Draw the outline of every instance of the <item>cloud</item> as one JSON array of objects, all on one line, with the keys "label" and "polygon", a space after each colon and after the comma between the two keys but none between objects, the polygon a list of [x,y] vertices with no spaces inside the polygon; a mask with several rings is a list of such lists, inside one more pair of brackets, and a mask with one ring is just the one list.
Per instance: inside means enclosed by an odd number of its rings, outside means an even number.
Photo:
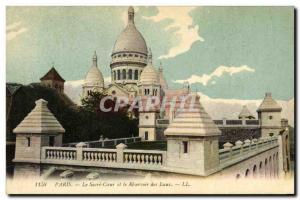
[{"label": "cloud", "polygon": [[[214,70],[211,74],[204,74],[201,76],[196,75],[192,75],[190,78],[183,80],[176,80],[172,82],[184,84],[185,83],[193,84],[196,83],[200,83],[205,86],[213,79],[215,78],[219,78],[225,74],[227,74],[231,75],[243,72],[255,72],[255,69],[252,68],[247,66],[248,65],[244,65],[239,67],[230,66],[232,67],[224,66],[220,66]],[[214,79],[211,83],[211,84],[215,84],[216,82]]]},{"label": "cloud", "polygon": [[193,44],[198,41],[205,41],[198,33],[199,27],[198,25],[193,25],[193,18],[188,14],[197,7],[158,7],[158,14],[154,16],[147,17],[143,16],[144,19],[151,20],[155,22],[159,22],[163,20],[170,19],[172,20],[172,23],[165,27],[165,31],[172,29],[176,29],[174,35],[179,41],[178,43],[170,48],[167,54],[159,57],[159,59],[165,59],[172,58],[176,56],[185,52],[189,51],[192,45]]},{"label": "cloud", "polygon": [[20,27],[21,23],[20,21],[18,22],[17,22],[7,25],[6,30],[6,40],[9,41],[13,40],[15,38],[19,35],[27,31],[28,29],[24,27]]}]

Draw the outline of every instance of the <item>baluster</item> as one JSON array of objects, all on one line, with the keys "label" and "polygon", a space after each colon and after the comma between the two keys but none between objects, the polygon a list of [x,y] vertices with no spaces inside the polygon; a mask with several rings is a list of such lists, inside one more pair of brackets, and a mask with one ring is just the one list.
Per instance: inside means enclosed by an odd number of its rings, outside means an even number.
[{"label": "baluster", "polygon": [[129,154],[129,162],[132,163],[132,154]]},{"label": "baluster", "polygon": [[154,155],[154,164],[157,164],[157,155]]},{"label": "baluster", "polygon": [[63,159],[66,159],[66,151],[64,151],[63,154]]},{"label": "baluster", "polygon": [[108,153],[105,153],[105,161],[108,161]]},{"label": "baluster", "polygon": [[133,162],[135,163],[137,161],[136,158],[136,154],[133,154]]},{"label": "baluster", "polygon": [[128,154],[125,154],[125,163],[129,162],[128,161]]},{"label": "baluster", "polygon": [[101,161],[101,153],[97,153],[97,154],[98,159],[96,160]]},{"label": "baluster", "polygon": [[87,152],[84,152],[83,155],[83,160],[87,160]]},{"label": "baluster", "polygon": [[145,164],[148,164],[149,155],[147,154],[146,153],[145,160]]},{"label": "baluster", "polygon": [[162,160],[162,159],[161,155],[158,155],[158,164],[161,164]]},{"label": "baluster", "polygon": [[63,151],[61,150],[60,149],[59,154],[60,158],[58,159],[63,159]]},{"label": "baluster", "polygon": [[48,158],[53,159],[53,151],[51,150],[49,150],[49,153],[50,157]]},{"label": "baluster", "polygon": [[150,155],[150,164],[153,164],[153,155]]},{"label": "baluster", "polygon": [[109,161],[112,161],[112,153],[109,153]]},{"label": "baluster", "polygon": [[137,154],[137,163],[140,163],[140,154]]},{"label": "baluster", "polygon": [[46,158],[50,159],[50,153],[48,149],[46,152]]},{"label": "baluster", "polygon": [[65,159],[68,160],[70,159],[69,154],[70,156],[70,152],[68,151],[64,152],[66,153]]},{"label": "baluster", "polygon": [[72,159],[75,160],[76,158],[76,154],[75,150],[72,154]]},{"label": "baluster", "polygon": [[116,153],[113,153],[113,161],[116,162]]},{"label": "baluster", "polygon": [[142,160],[141,160],[143,164],[145,163],[144,156],[144,154],[142,154],[141,157]]}]

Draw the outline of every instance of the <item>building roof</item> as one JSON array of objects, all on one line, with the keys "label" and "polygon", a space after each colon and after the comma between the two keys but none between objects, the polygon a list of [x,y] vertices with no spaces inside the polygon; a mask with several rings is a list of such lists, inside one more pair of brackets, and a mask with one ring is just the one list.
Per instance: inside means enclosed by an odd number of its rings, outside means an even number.
[{"label": "building roof", "polygon": [[15,133],[63,133],[66,131],[65,130],[55,117],[48,108],[47,105],[48,102],[42,99],[40,99],[35,102],[36,104],[35,108],[27,115],[24,119],[13,131]]},{"label": "building roof", "polygon": [[258,107],[257,112],[266,111],[281,111],[282,109],[280,105],[273,99],[271,93],[267,93],[266,92],[265,97],[260,106]]},{"label": "building roof", "polygon": [[22,86],[23,85],[19,84],[6,83],[6,87],[9,92],[10,95],[14,95]]},{"label": "building roof", "polygon": [[199,100],[201,98],[196,94],[190,94],[186,102],[183,110],[178,111],[174,119],[165,131],[164,134],[167,136],[214,136],[222,134],[206,111],[204,109]]},{"label": "building roof", "polygon": [[251,113],[246,105],[245,104],[242,108],[242,109],[238,117],[241,118],[255,118],[253,114]]},{"label": "building roof", "polygon": [[93,86],[97,86],[104,87],[104,79],[102,74],[98,67],[97,62],[97,56],[95,51],[93,58],[93,62],[92,66],[88,72],[85,79],[84,84],[86,85]]},{"label": "building roof", "polygon": [[119,36],[115,43],[113,51],[113,55],[114,53],[125,52],[136,52],[141,53],[147,55],[147,46],[145,40],[142,35],[136,28],[134,22],[134,11],[133,7],[129,7],[128,12],[128,24]]},{"label": "building roof", "polygon": [[41,81],[46,80],[53,80],[58,81],[65,82],[65,81],[59,74],[53,66],[44,76],[40,78]]}]

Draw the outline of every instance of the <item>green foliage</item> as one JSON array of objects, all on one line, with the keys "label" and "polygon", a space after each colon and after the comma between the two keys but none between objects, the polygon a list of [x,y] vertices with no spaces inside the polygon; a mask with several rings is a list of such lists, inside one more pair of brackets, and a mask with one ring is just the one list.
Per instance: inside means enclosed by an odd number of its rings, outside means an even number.
[{"label": "green foliage", "polygon": [[[100,106],[96,105],[104,96],[100,94],[94,94],[94,98],[83,100],[83,106],[79,107],[75,105],[64,95],[57,93],[54,89],[46,88],[38,84],[29,84],[31,85],[21,87],[14,95],[11,100],[11,109],[7,117],[7,131],[9,135],[12,135],[12,131],[35,106],[35,101],[42,98],[48,101],[48,107],[65,129],[66,131],[63,137],[63,143],[94,140],[98,140],[101,135],[108,138],[114,138],[136,136],[138,133],[138,119],[129,119],[123,109],[114,113],[102,113],[94,109]],[[96,97],[100,97],[97,101]]]}]

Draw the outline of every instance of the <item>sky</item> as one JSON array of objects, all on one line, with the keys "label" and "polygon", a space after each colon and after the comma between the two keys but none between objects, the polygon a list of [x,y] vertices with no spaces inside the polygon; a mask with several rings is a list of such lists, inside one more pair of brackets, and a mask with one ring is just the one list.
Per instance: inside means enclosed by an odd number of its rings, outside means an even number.
[{"label": "sky", "polygon": [[[153,63],[157,68],[161,62],[166,80],[171,88],[180,88],[189,83],[192,90],[200,92],[214,98],[247,99],[262,99],[265,92],[272,92],[275,99],[288,100],[294,98],[294,11],[292,7],[135,7],[135,24],[144,37],[153,54]],[[37,81],[54,65],[65,81],[77,83],[84,78],[92,63],[93,52],[96,51],[98,55],[98,65],[107,81],[110,75],[110,57],[115,41],[127,23],[127,7],[7,7],[6,14],[6,76],[7,82],[16,82],[26,84]]]}]

